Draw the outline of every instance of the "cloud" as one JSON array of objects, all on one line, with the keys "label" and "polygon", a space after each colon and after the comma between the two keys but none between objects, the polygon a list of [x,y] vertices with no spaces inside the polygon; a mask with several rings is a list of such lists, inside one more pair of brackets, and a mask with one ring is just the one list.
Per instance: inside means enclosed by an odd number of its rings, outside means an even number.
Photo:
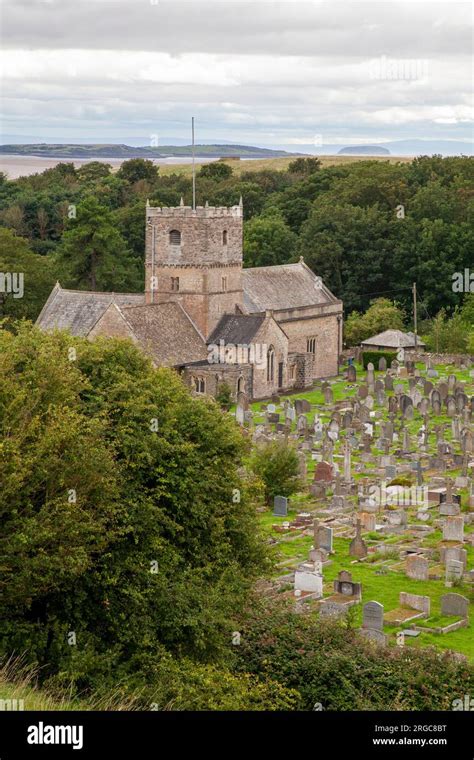
[{"label": "cloud", "polygon": [[[82,136],[147,138],[148,134],[188,135],[190,113],[196,115],[200,137],[267,143],[311,140],[314,133],[324,133],[326,143],[348,134],[369,139],[398,136],[429,136],[425,131],[445,129],[445,136],[466,138],[472,116],[469,108],[472,89],[470,7],[467,3],[421,2],[285,2],[224,0],[183,2],[179,0],[70,0],[5,0],[3,14],[1,63],[3,86],[4,131],[21,137],[36,134],[41,139],[69,139]],[[387,64],[396,75],[387,79]]]}]

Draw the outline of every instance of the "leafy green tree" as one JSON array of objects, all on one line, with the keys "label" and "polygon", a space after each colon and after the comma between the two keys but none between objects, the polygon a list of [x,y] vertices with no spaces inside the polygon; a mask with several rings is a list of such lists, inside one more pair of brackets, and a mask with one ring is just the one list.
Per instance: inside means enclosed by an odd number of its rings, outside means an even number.
[{"label": "leafy green tree", "polygon": [[126,246],[125,242],[114,224],[111,212],[92,196],[88,196],[78,205],[76,218],[71,219],[57,253],[57,261],[59,266],[64,268],[65,274],[71,284],[76,287],[93,290],[111,290],[124,291],[128,289],[134,290],[139,282],[139,269]]},{"label": "leafy green tree", "polygon": [[110,164],[98,161],[91,161],[84,164],[78,169],[76,173],[79,180],[88,183],[96,181],[109,176],[112,168]]},{"label": "leafy green tree", "polygon": [[368,310],[363,315],[353,311],[345,321],[344,330],[345,340],[348,346],[353,346],[359,344],[364,340],[388,329],[404,330],[404,313],[400,306],[385,298],[378,298],[372,302]]},{"label": "leafy green tree", "polygon": [[267,504],[271,504],[275,495],[289,496],[301,487],[301,480],[299,474],[299,464],[297,452],[293,446],[278,442],[272,442],[267,444],[256,447],[250,459],[250,467],[257,477],[263,481],[264,486],[265,500]]},{"label": "leafy green tree", "polygon": [[220,180],[227,179],[231,177],[233,173],[232,167],[225,163],[220,161],[214,161],[206,164],[203,164],[198,174],[199,177]]},{"label": "leafy green tree", "polygon": [[292,174],[309,175],[313,174],[321,169],[322,163],[318,157],[300,157],[289,163],[288,172]]},{"label": "leafy green tree", "polygon": [[436,316],[427,332],[426,339],[427,348],[433,351],[443,353],[466,353],[471,345],[473,324],[468,324],[463,316],[462,311],[456,308],[451,317],[448,316],[445,309],[441,309]]},{"label": "leafy green tree", "polygon": [[297,241],[297,236],[290,229],[278,212],[274,213],[267,211],[267,215],[253,218],[244,224],[244,259],[247,266],[267,266],[285,263],[292,259]]},{"label": "leafy green tree", "polygon": [[[103,339],[92,342],[63,333],[47,334],[20,324],[15,334],[0,330],[0,468],[3,478],[0,496],[3,611],[0,627],[1,654],[27,650],[29,658],[44,667],[44,675],[68,674],[79,688],[93,688],[107,677],[131,674],[143,684],[153,663],[160,663],[164,650],[203,662],[228,660],[236,614],[242,609],[256,577],[267,568],[266,551],[258,532],[255,512],[238,473],[246,447],[236,424],[212,402],[193,398],[173,370],[155,369],[141,351],[125,340]],[[67,644],[70,630],[76,632],[76,647]]]},{"label": "leafy green tree", "polygon": [[[26,318],[31,320],[35,320],[55,283],[54,268],[50,259],[36,254],[31,251],[26,240],[15,235],[10,229],[0,228],[0,272],[5,278],[3,290],[0,294],[0,317],[8,317],[12,319]],[[19,287],[15,286],[17,291],[15,295],[8,279],[21,274],[22,280],[21,294]],[[21,284],[18,278],[17,285]],[[14,280],[10,281],[14,286]]]},{"label": "leafy green tree", "polygon": [[154,164],[152,160],[139,158],[135,158],[123,162],[117,173],[118,178],[125,180],[131,184],[138,182],[140,180],[147,180],[154,184],[158,177],[159,167]]}]

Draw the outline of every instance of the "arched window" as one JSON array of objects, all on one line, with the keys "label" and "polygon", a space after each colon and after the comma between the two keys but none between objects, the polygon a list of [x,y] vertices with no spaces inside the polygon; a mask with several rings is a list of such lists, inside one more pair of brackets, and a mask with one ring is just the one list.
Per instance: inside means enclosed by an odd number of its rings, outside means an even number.
[{"label": "arched window", "polygon": [[205,380],[201,377],[195,377],[194,379],[195,391],[198,393],[205,393]]},{"label": "arched window", "polygon": [[227,245],[228,239],[228,234],[227,230],[224,230],[222,234],[222,241],[224,246]]},{"label": "arched window", "polygon": [[271,383],[274,379],[274,366],[275,354],[273,346],[269,346],[267,353],[267,381]]},{"label": "arched window", "polygon": [[245,391],[245,382],[243,376],[239,377],[237,384],[237,393],[241,393]]},{"label": "arched window", "polygon": [[169,244],[177,246],[181,245],[181,232],[178,230],[171,230],[169,234]]},{"label": "arched window", "polygon": [[316,350],[316,339],[314,338],[308,338],[307,341],[307,352],[313,354],[315,354]]}]

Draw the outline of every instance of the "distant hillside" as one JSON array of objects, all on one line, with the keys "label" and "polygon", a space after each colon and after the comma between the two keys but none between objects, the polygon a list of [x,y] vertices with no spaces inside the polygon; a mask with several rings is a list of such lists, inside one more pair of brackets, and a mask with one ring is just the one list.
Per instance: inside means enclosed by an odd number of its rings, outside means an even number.
[{"label": "distant hillside", "polygon": [[[12,144],[0,145],[0,154],[74,159],[79,158],[120,158],[124,159],[137,158],[153,158],[190,157],[192,153],[192,145],[181,146],[137,147],[120,144],[91,144],[87,145],[75,144],[42,144]],[[213,158],[228,157],[257,158],[267,158],[300,155],[282,150],[275,150],[251,146],[219,144],[205,145],[201,144],[194,147],[196,156]]]},{"label": "distant hillside", "polygon": [[373,146],[367,145],[362,146],[351,146],[342,148],[338,152],[339,155],[349,154],[354,155],[390,155],[390,150],[379,145]]}]

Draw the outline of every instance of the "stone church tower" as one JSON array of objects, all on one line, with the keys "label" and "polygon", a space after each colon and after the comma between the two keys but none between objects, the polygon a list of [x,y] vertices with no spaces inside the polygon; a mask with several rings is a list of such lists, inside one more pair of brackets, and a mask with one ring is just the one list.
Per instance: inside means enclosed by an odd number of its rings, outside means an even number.
[{"label": "stone church tower", "polygon": [[242,261],[243,210],[241,204],[233,207],[199,207],[195,209],[182,205],[178,207],[151,207],[147,204],[146,215],[145,297],[147,303],[179,301],[204,336],[208,337],[223,315],[235,313],[243,308]]}]

